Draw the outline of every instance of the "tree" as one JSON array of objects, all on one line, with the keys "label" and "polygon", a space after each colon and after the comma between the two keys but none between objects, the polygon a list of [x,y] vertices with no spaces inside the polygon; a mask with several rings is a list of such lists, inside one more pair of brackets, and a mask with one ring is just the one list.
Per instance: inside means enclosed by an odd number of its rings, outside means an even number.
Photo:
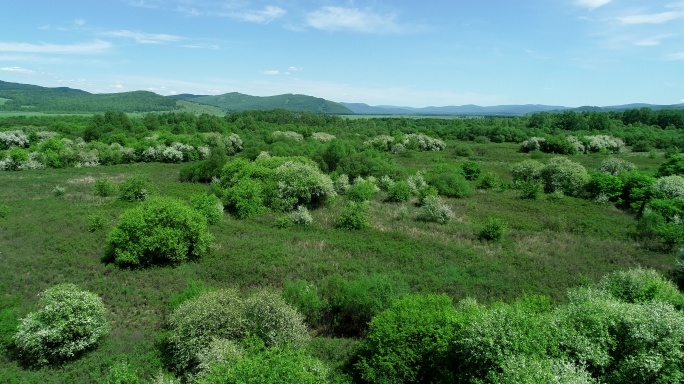
[{"label": "tree", "polygon": [[39,310],[22,319],[17,332],[13,338],[20,355],[28,364],[43,365],[58,363],[75,357],[96,345],[99,340],[108,333],[110,328],[106,316],[106,309],[100,297],[90,292],[82,290],[72,284],[60,284],[46,290],[40,296]]}]

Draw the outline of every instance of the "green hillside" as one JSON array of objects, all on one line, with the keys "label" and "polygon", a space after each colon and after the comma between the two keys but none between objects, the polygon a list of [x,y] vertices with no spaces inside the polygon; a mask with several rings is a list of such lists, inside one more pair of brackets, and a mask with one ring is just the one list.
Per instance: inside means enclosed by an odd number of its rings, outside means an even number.
[{"label": "green hillside", "polygon": [[351,110],[340,104],[325,99],[304,95],[287,94],[265,97],[252,96],[234,92],[221,95],[211,96],[181,95],[175,97],[177,98],[198,103],[216,106],[228,112],[238,112],[250,110],[260,110],[283,109],[295,112],[301,112],[308,111],[316,113],[337,114],[354,114]]},{"label": "green hillside", "polygon": [[66,113],[103,112],[109,110],[116,110],[126,112],[170,111],[177,108],[177,100],[146,91],[140,91],[106,94],[92,94],[85,91],[65,87],[49,88],[31,85],[12,83],[0,81],[0,99],[7,99],[4,103],[0,104],[0,111],[46,112],[53,113]]}]

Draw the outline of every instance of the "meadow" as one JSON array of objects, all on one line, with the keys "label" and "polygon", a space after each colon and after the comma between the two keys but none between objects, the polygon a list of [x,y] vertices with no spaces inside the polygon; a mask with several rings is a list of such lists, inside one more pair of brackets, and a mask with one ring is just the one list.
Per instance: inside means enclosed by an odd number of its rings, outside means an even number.
[{"label": "meadow", "polygon": [[[583,198],[542,194],[537,199],[524,199],[514,186],[510,165],[532,159],[545,162],[558,155],[540,152],[520,153],[518,143],[456,140],[448,134],[444,136],[445,151],[411,150],[392,156],[393,168],[405,175],[440,170],[459,172],[465,163],[475,163],[482,172],[498,179],[495,188],[477,189],[477,180],[468,181],[471,192],[460,198],[440,197],[453,213],[453,220],[443,224],[418,219],[421,211],[415,196],[404,202],[387,202],[387,191],[380,191],[369,203],[369,227],[359,230],[340,229],[337,223],[345,200],[341,195],[310,211],[314,222],[310,226],[278,225],[287,212],[268,211],[240,220],[227,211],[221,221],[208,227],[215,239],[208,256],[183,264],[136,269],[123,268],[103,260],[106,237],[123,212],[142,203],[121,201],[116,194],[101,196],[96,193],[97,180],[107,180],[120,187],[131,175],[140,175],[153,183],[153,195],[168,196],[187,202],[195,194],[212,192],[211,184],[179,181],[180,170],[189,163],[138,162],[127,164],[0,171],[0,272],[0,383],[75,383],[102,382],[114,365],[123,361],[145,381],[168,368],[160,339],[176,301],[195,287],[206,289],[234,288],[246,295],[264,287],[280,293],[286,285],[300,279],[321,287],[333,277],[349,281],[388,278],[407,288],[405,293],[444,294],[455,302],[471,297],[481,304],[508,302],[527,295],[547,295],[555,306],[566,302],[568,288],[593,284],[611,272],[644,266],[671,277],[676,262],[672,251],[637,238],[637,220],[633,211]],[[36,309],[37,294],[59,283],[72,283],[103,298],[112,331],[94,348],[73,361],[42,367],[28,367],[12,353],[11,340],[20,319]],[[365,335],[346,335],[322,320],[309,328],[312,339],[306,350],[341,374],[346,371]],[[636,153],[628,149],[618,154],[597,153],[570,155],[570,159],[592,170],[608,157],[626,159],[644,173],[654,174],[665,160],[664,149]],[[253,157],[262,150],[291,156],[301,143],[262,139],[268,135],[254,131],[250,136],[248,123],[239,131],[239,122],[232,127],[243,137],[243,152],[227,157]],[[508,231],[500,241],[485,241],[477,234],[491,217],[505,221]],[[372,120],[354,120],[348,136],[350,141]],[[453,150],[467,146],[465,157]],[[338,135],[345,128],[335,128],[330,131]]]}]

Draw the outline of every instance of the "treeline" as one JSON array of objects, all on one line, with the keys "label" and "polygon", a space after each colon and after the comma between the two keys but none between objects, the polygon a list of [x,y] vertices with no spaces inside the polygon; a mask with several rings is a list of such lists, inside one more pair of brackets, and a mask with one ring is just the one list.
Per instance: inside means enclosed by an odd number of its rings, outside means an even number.
[{"label": "treeline", "polygon": [[47,89],[41,88],[37,90],[0,90],[0,97],[7,99],[0,107],[0,111],[33,111],[51,113],[95,113],[110,110],[116,110],[128,112],[139,112],[168,111],[176,109],[176,100],[171,98],[158,95],[152,92],[140,91],[109,94],[90,94],[86,92],[67,88],[61,88]]}]

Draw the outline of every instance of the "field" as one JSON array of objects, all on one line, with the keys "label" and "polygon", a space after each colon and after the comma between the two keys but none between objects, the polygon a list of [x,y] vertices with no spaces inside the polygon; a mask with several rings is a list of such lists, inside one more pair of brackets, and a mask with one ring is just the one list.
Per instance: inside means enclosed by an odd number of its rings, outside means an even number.
[{"label": "field", "polygon": [[[345,231],[333,226],[341,205],[338,201],[312,212],[315,223],[312,228],[276,228],[276,213],[239,221],[229,216],[209,229],[216,239],[211,255],[199,261],[172,267],[128,271],[101,262],[106,235],[124,210],[134,205],[111,197],[97,197],[94,192],[94,181],[105,178],[118,183],[134,173],[148,176],[160,194],[187,200],[191,194],[207,190],[207,184],[179,183],[177,164],[144,163],[90,168],[55,169],[0,173],[0,203],[10,207],[9,213],[0,220],[0,288],[3,306],[18,319],[33,309],[39,292],[63,281],[74,283],[103,297],[114,329],[98,349],[63,367],[25,370],[15,361],[5,359],[0,366],[0,382],[98,382],[112,364],[123,359],[132,362],[142,376],[153,376],[163,365],[155,342],[157,333],[162,330],[170,299],[193,281],[212,287],[235,287],[246,293],[258,287],[282,288],[285,282],[300,278],[317,284],[334,273],[349,279],[380,274],[408,283],[411,291],[445,293],[455,300],[472,297],[483,303],[511,300],[524,294],[543,294],[563,303],[566,288],[595,281],[610,271],[642,266],[669,273],[674,263],[672,254],[649,250],[631,238],[636,225],[633,216],[610,205],[575,198],[523,200],[515,190],[479,190],[463,199],[446,199],[457,217],[448,226],[414,220],[418,209],[411,204],[387,203],[380,196],[371,203],[371,228],[361,231]],[[473,162],[509,181],[508,165],[530,157],[518,152],[516,144],[474,144]],[[316,336],[312,353],[336,366],[341,364],[353,348],[356,341],[331,337],[322,329],[313,331]],[[437,152],[424,152],[398,157],[398,162],[408,170],[428,169],[438,162],[457,167],[465,160]],[[480,241],[475,234],[478,227],[490,216],[504,219],[510,226],[509,236],[499,244]],[[645,170],[653,170],[662,162],[662,158],[628,153],[622,155]],[[586,166],[594,166],[604,155],[576,156]],[[88,230],[93,219],[106,223],[100,229]]]}]

